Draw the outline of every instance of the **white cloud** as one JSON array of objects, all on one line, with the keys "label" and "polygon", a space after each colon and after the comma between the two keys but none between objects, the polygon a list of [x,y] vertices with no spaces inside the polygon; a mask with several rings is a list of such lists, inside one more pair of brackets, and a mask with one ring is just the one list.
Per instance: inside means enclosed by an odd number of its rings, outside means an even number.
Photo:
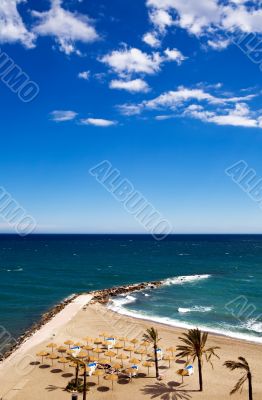
[{"label": "white cloud", "polygon": [[35,35],[28,31],[18,11],[17,6],[25,0],[0,0],[0,43],[13,43],[18,42],[22,43],[25,47],[29,48],[33,48],[34,46]]},{"label": "white cloud", "polygon": [[162,58],[158,52],[154,52],[151,54],[143,53],[140,49],[134,48],[129,49],[125,48],[121,50],[115,50],[101,58],[100,61],[108,65],[113,71],[122,76],[126,76],[133,73],[137,73],[154,74],[160,70],[160,66],[162,62]]},{"label": "white cloud", "polygon": [[120,80],[112,80],[109,85],[111,89],[115,89],[124,90],[128,91],[132,93],[144,92],[144,93],[149,91],[150,89],[148,85],[144,80],[140,79],[135,79],[133,80],[128,81]]},{"label": "white cloud", "polygon": [[90,76],[90,71],[85,71],[78,73],[78,78],[81,79],[85,80],[89,80]]},{"label": "white cloud", "polygon": [[181,64],[181,63],[187,59],[179,50],[175,49],[171,49],[167,48],[164,52],[165,56],[166,54],[167,60],[174,61],[176,61],[180,66]]},{"label": "white cloud", "polygon": [[223,93],[216,93],[220,89],[222,85],[207,85],[205,89],[203,82],[196,88],[188,88],[181,86],[176,90],[165,92],[155,98],[136,104],[123,104],[118,107],[119,111],[124,115],[137,115],[146,111],[156,111],[172,112],[172,114],[155,115],[154,119],[163,120],[168,118],[181,117],[189,117],[201,120],[204,122],[214,123],[218,125],[226,125],[248,127],[261,127],[262,121],[259,110],[252,111],[246,103],[253,100],[256,94],[249,94],[245,96],[234,96]]},{"label": "white cloud", "polygon": [[99,127],[109,127],[115,125],[117,125],[117,121],[107,120],[108,119],[94,118],[88,118],[86,119],[82,119],[81,122],[84,125],[91,125]]},{"label": "white cloud", "polygon": [[191,0],[147,0],[147,6],[149,10],[149,17],[153,25],[156,32],[164,33],[168,27],[174,25],[186,30],[190,33],[198,37],[205,37],[207,45],[211,46],[214,50],[221,50],[226,48],[230,43],[227,33],[228,30],[233,31],[239,29],[243,32],[248,33],[253,32],[262,33],[262,10],[260,6],[260,0],[247,1],[243,0],[219,1],[221,0],[205,0],[201,1]]},{"label": "white cloud", "polygon": [[75,44],[78,41],[85,43],[93,42],[99,38],[98,34],[93,26],[92,21],[85,15],[71,12],[62,8],[62,0],[51,0],[51,6],[50,11],[42,12],[33,11],[32,15],[38,18],[39,22],[34,27],[34,31],[37,35],[44,36],[53,36],[58,44],[60,50],[68,55],[75,52],[79,55],[79,51],[76,49]]},{"label": "white cloud", "polygon": [[145,34],[142,39],[145,43],[152,47],[156,48],[160,46],[161,42],[160,41],[156,35],[156,34],[152,32],[149,32]]},{"label": "white cloud", "polygon": [[60,110],[56,110],[50,113],[51,117],[52,120],[56,122],[61,122],[73,120],[77,115],[77,113],[73,111],[67,110],[69,111]]}]

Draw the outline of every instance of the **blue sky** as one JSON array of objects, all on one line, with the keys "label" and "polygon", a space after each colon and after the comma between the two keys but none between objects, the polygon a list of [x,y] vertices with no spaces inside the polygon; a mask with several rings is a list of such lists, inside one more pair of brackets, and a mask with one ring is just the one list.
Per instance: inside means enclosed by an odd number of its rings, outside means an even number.
[{"label": "blue sky", "polygon": [[[262,212],[258,205],[225,174],[225,169],[239,160],[244,160],[262,178],[261,152],[262,122],[260,53],[250,51],[261,40],[262,12],[258,1],[235,0],[231,1],[208,0],[201,2],[190,0],[111,0],[27,0],[0,0],[0,47],[40,88],[38,96],[30,102],[25,103],[0,80],[2,151],[0,161],[0,183],[37,221],[37,232],[146,232],[133,216],[126,212],[122,205],[89,174],[89,169],[103,160],[107,160],[172,224],[174,233],[237,232],[261,232]],[[0,224],[1,232],[12,232],[12,227],[3,219]],[[255,35],[253,45],[249,44],[249,55],[245,54],[251,33]],[[235,43],[242,37],[242,51]]]}]

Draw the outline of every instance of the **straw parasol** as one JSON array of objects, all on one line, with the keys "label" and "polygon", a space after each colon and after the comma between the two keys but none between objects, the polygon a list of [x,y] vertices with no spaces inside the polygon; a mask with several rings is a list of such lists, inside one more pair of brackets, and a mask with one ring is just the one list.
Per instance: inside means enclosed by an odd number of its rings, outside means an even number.
[{"label": "straw parasol", "polygon": [[146,350],[141,349],[137,349],[135,352],[135,354],[140,354],[141,356],[141,362],[143,360],[143,356],[147,354]]},{"label": "straw parasol", "polygon": [[132,377],[134,376],[132,376],[134,372],[135,371],[131,368],[127,368],[125,371],[129,376],[131,381],[132,381]]},{"label": "straw parasol", "polygon": [[98,358],[94,356],[89,356],[88,359],[89,362],[94,362],[98,361]]},{"label": "straw parasol", "polygon": [[182,384],[184,381],[184,376],[188,376],[188,371],[184,369],[180,369],[175,372],[182,377]]},{"label": "straw parasol", "polygon": [[129,341],[134,345],[136,345],[139,341],[139,340],[135,338]]},{"label": "straw parasol", "polygon": [[116,358],[121,360],[122,362],[122,368],[123,366],[123,360],[129,359],[128,358],[128,356],[122,353],[120,354],[116,357]]},{"label": "straw parasol", "polygon": [[97,348],[92,351],[97,354],[97,355],[99,359],[99,354],[103,353],[103,350],[99,348]]},{"label": "straw parasol", "polygon": [[49,353],[45,351],[41,351],[35,355],[37,355],[37,356],[42,358],[42,365],[43,363],[44,356],[45,357],[49,355]]},{"label": "straw parasol", "polygon": [[174,357],[174,354],[176,350],[176,347],[172,346],[170,346],[170,347],[166,349],[166,351],[171,352],[173,357]]},{"label": "straw parasol", "polygon": [[114,381],[115,383],[118,379],[118,375],[114,374],[108,374],[110,375],[106,375],[105,378],[106,380],[111,381],[112,385],[112,389],[113,391],[113,387]]},{"label": "straw parasol", "polygon": [[83,343],[79,342],[75,342],[77,343],[74,343],[74,346],[81,347],[83,347]]},{"label": "straw parasol", "polygon": [[86,342],[87,342],[88,345],[90,341],[91,342],[94,340],[90,337],[88,336],[82,339]]},{"label": "straw parasol", "polygon": [[65,369],[65,364],[69,363],[69,360],[63,357],[61,358],[59,358],[58,361],[59,363],[63,364],[63,368]]},{"label": "straw parasol", "polygon": [[58,352],[61,353],[65,353],[67,350],[67,348],[63,346],[59,346],[57,349]]},{"label": "straw parasol", "polygon": [[142,364],[143,366],[148,368],[148,376],[149,374],[149,370],[152,366],[153,368],[154,363],[149,361],[146,361]]},{"label": "straw parasol", "polygon": [[81,359],[86,358],[88,357],[88,353],[86,351],[82,350],[77,354],[77,358]]},{"label": "straw parasol", "polygon": [[59,358],[60,357],[56,354],[54,353],[50,353],[52,354],[47,357],[50,359],[51,359],[52,365],[53,367],[53,364],[54,360]]},{"label": "straw parasol", "polygon": [[122,366],[120,363],[115,363],[111,366],[116,370],[120,370]]},{"label": "straw parasol", "polygon": [[104,375],[104,371],[100,369],[98,369],[92,373],[94,374],[92,375],[97,376],[98,380],[98,384],[100,384],[100,377]]},{"label": "straw parasol", "polygon": [[129,339],[128,337],[119,337],[119,340],[123,342],[124,342],[124,346],[126,346],[126,342],[130,340]]},{"label": "straw parasol", "polygon": [[57,344],[56,344],[52,342],[50,343],[45,347],[53,349],[52,350],[53,353],[54,348],[58,347],[57,346]]},{"label": "straw parasol", "polygon": [[133,358],[129,360],[129,362],[136,365],[140,363],[140,360],[137,358],[133,357]]},{"label": "straw parasol", "polygon": [[114,346],[114,349],[118,350],[117,351],[117,355],[120,348],[121,350],[123,348],[123,344],[119,343],[118,343]]},{"label": "straw parasol", "polygon": [[109,337],[109,333],[107,332],[103,332],[99,334],[99,336],[104,338],[105,341],[106,337]]},{"label": "straw parasol", "polygon": [[141,346],[145,347],[147,349],[149,347],[150,343],[146,341],[142,341],[144,342],[141,342]]},{"label": "straw parasol", "polygon": [[70,345],[73,345],[75,343],[71,340],[66,340],[64,343],[64,344],[69,346],[70,349]]},{"label": "straw parasol", "polygon": [[132,346],[127,346],[129,347],[124,347],[124,351],[126,351],[130,352],[130,358],[131,356],[132,351],[134,351],[134,347]]},{"label": "straw parasol", "polygon": [[94,344],[98,345],[97,346],[97,348],[99,344],[102,344],[102,340],[100,338],[96,338],[94,341]]},{"label": "straw parasol", "polygon": [[88,352],[88,356],[90,352],[91,351],[95,348],[93,346],[89,345],[82,347]]},{"label": "straw parasol", "polygon": [[105,351],[105,356],[109,357],[110,359],[110,363],[113,356],[114,358],[117,354],[115,352],[111,351],[107,351],[106,353]]},{"label": "straw parasol", "polygon": [[174,357],[172,355],[168,354],[164,356],[163,359],[164,360],[169,361],[169,369],[170,367],[171,361],[175,360],[174,359]]},{"label": "straw parasol", "polygon": [[103,359],[99,360],[99,363],[103,365],[109,364],[110,362],[110,360],[105,358],[106,359]]}]

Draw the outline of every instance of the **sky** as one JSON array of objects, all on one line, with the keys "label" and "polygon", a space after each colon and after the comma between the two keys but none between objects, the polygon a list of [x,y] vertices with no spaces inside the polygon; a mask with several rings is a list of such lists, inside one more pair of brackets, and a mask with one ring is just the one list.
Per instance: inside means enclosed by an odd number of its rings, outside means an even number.
[{"label": "sky", "polygon": [[[123,202],[89,170],[106,161],[118,174],[118,183],[125,179],[171,225],[173,233],[261,233],[262,210],[257,200],[250,195],[251,184],[245,188],[238,184],[224,171],[241,159],[252,172],[257,183],[262,177],[262,106],[261,102],[262,52],[262,9],[260,1],[232,0],[134,0],[0,0],[0,107],[1,129],[0,185],[36,222],[35,233],[148,233],[147,228],[127,208]],[[32,95],[9,75],[8,64],[14,67],[27,77],[24,87],[30,82]],[[0,232],[14,232],[14,227],[7,218],[2,216],[0,203]]]}]

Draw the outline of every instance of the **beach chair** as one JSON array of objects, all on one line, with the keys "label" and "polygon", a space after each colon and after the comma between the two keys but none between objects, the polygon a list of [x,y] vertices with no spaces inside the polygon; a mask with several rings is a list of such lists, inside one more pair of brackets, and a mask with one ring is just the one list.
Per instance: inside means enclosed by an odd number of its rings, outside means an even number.
[{"label": "beach chair", "polygon": [[98,364],[95,362],[91,362],[93,363],[88,363],[87,366],[90,370],[87,372],[89,376],[93,376],[92,375],[96,369]]},{"label": "beach chair", "polygon": [[193,375],[194,371],[194,367],[191,365],[189,365],[184,368],[188,373],[188,377],[189,376]]},{"label": "beach chair", "polygon": [[74,347],[70,347],[70,351],[72,351],[72,353],[73,357],[77,357],[79,353],[81,350],[82,349],[78,346],[72,346]]},{"label": "beach chair", "polygon": [[107,349],[109,350],[113,348],[115,346],[116,342],[115,338],[106,338],[106,341],[105,339]]},{"label": "beach chair", "polygon": [[138,376],[137,375],[139,369],[139,366],[137,365],[132,365],[131,368],[134,372],[132,373],[132,377]]},{"label": "beach chair", "polygon": [[162,349],[158,348],[157,351],[157,357],[158,361],[161,361],[163,358],[163,354]]}]

